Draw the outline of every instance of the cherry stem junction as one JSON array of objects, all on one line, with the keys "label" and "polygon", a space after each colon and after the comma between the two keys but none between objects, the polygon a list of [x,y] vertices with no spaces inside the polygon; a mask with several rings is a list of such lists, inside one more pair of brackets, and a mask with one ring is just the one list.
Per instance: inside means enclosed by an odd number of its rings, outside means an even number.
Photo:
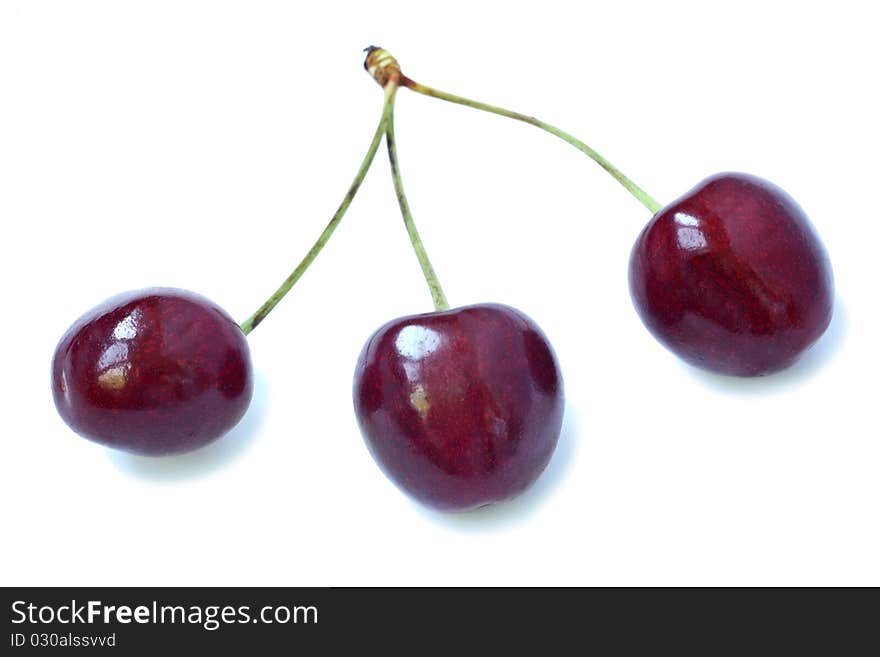
[{"label": "cherry stem junction", "polygon": [[597,163],[613,177],[653,214],[660,210],[662,205],[591,147],[580,140],[558,128],[533,117],[499,107],[455,95],[423,85],[401,74],[399,85],[415,92],[438,99],[506,117],[532,125],[557,137],[573,146],[585,154]]},{"label": "cherry stem junction", "polygon": [[396,95],[402,76],[399,65],[394,57],[384,49],[371,46],[365,49],[367,53],[364,63],[364,67],[385,92],[386,104],[390,106],[385,127],[385,135],[394,188],[407,232],[429,288],[436,311],[448,310],[449,306],[437,276],[422,242],[415,224],[405,193],[401,176],[395,138],[393,108]]},{"label": "cherry stem junction", "polygon": [[335,213],[314,244],[302,260],[271,297],[250,317],[239,326],[246,336],[261,323],[301,277],[324,247],[330,238],[351,204],[365,177],[373,161],[391,118],[393,109],[393,102],[397,88],[395,84],[392,88],[385,88],[385,99],[380,121],[367,152],[351,185]]}]

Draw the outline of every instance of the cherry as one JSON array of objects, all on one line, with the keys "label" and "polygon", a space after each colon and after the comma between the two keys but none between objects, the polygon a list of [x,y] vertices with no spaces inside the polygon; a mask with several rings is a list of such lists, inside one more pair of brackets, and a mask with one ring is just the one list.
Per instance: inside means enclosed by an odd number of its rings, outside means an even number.
[{"label": "cherry", "polygon": [[369,338],[358,359],[353,386],[354,409],[368,449],[386,475],[404,491],[427,506],[447,511],[464,511],[511,498],[531,485],[549,463],[560,434],[564,406],[562,380],[550,343],[535,323],[519,310],[496,304],[479,304],[451,310],[419,236],[405,194],[399,168],[392,108],[400,74],[396,61],[384,50],[371,48],[364,65],[385,90],[387,115],[385,134],[394,185],[403,220],[434,301],[435,312],[398,318],[387,323]]},{"label": "cherry", "polygon": [[58,344],[53,360],[53,392],[57,410],[66,423],[80,435],[105,445],[141,454],[158,455],[192,450],[215,440],[234,427],[243,416],[252,398],[253,378],[248,345],[242,330],[224,311],[210,301],[189,291],[165,288],[155,288],[116,295],[85,314],[73,324]]},{"label": "cherry", "polygon": [[354,405],[359,425],[372,455],[392,481],[422,503],[441,510],[467,510],[512,497],[526,488],[543,472],[555,448],[561,428],[564,404],[562,380],[553,350],[538,326],[520,311],[503,305],[483,304],[395,319],[371,335],[359,357],[354,380]]},{"label": "cherry", "polygon": [[804,212],[783,190],[762,179],[743,174],[727,173],[708,178],[682,197],[659,211],[642,231],[633,248],[629,268],[630,291],[636,308],[645,325],[660,342],[690,364],[720,373],[747,376],[768,374],[788,367],[823,334],[830,322],[833,300],[832,272],[826,251]]},{"label": "cherry", "polygon": [[157,288],[122,294],[89,311],[73,324],[57,346],[53,361],[52,387],[58,413],[75,432],[104,445],[142,454],[157,455],[178,453],[196,449],[222,436],[243,417],[252,396],[253,376],[246,336],[258,326],[301,277],[326,244],[347,211],[367,173],[383,137],[390,108],[387,103],[365,158],[340,205],[320,236],[294,270],[260,308],[238,327],[224,311],[203,297],[182,290]]},{"label": "cherry", "polygon": [[768,374],[788,367],[823,334],[831,319],[833,300],[832,270],[823,245],[803,211],[787,194],[773,184],[745,174],[720,174],[708,179],[665,208],[591,147],[569,134],[534,117],[434,89],[399,74],[399,85],[417,93],[517,120],[550,133],[577,148],[600,165],[654,215],[632,249],[629,273],[631,296],[643,322],[662,344],[691,364],[720,373],[747,376]]}]

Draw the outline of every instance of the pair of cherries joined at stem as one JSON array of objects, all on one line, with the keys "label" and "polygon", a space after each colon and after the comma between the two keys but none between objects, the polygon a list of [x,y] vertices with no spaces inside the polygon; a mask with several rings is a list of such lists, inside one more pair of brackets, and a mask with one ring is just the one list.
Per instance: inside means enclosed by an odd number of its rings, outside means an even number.
[{"label": "pair of cherries joined at stem", "polygon": [[746,174],[726,173],[711,177],[664,208],[585,143],[535,118],[433,89],[407,78],[387,50],[368,47],[365,67],[384,90],[383,113],[365,158],[342,203],[310,251],[277,291],[241,326],[211,301],[184,290],[156,288],[120,294],[88,312],[72,325],[55,349],[52,378],[54,398],[59,414],[75,432],[104,445],[147,455],[176,454],[201,447],[230,431],[246,413],[253,391],[253,375],[246,335],[258,326],[305,272],[342,220],[385,138],[396,194],[404,222],[434,301],[435,312],[397,318],[370,336],[357,361],[352,392],[357,420],[370,452],[392,481],[423,504],[443,510],[466,510],[511,498],[534,482],[550,461],[561,431],[564,404],[562,378],[552,347],[540,328],[522,312],[507,306],[484,303],[450,310],[412,218],[400,175],[394,132],[394,101],[399,88],[529,123],[563,139],[594,159],[653,213],[629,255],[629,285],[636,310],[652,334],[674,353],[695,366],[730,375],[759,376],[789,367],[827,329],[832,311],[833,281],[827,254],[806,215],[786,193],[770,183]]}]

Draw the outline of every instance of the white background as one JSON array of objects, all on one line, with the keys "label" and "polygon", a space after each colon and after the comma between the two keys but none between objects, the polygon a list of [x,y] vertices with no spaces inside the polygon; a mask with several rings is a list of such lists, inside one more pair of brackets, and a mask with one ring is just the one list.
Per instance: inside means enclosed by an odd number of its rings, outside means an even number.
[{"label": "white background", "polygon": [[[877,429],[878,314],[878,41],[869,3],[458,3],[175,2],[5,2],[0,5],[0,211],[3,297],[0,488],[0,581],[6,585],[528,585],[880,584],[880,433]],[[49,364],[56,341],[80,314],[116,292],[156,285],[184,287],[208,296],[243,321],[301,258],[336,208],[361,160],[379,117],[382,91],[361,68],[364,45],[385,45],[420,82],[537,115],[585,139],[662,202],[669,202],[715,171],[743,170],[771,179],[791,193],[811,216],[831,255],[837,283],[836,317],[824,338],[798,365],[769,379],[739,380],[705,374],[680,363],[649,336],[630,305],[626,275],[629,250],[649,213],[593,163],[563,142],[527,126],[401,91],[397,132],[404,178],[421,233],[452,305],[494,300],[519,307],[539,322],[556,348],[567,387],[566,419],[558,452],[537,485],[514,502],[464,515],[437,514],[410,502],[375,467],[359,435],[351,405],[351,380],[358,351],[374,329],[393,317],[432,309],[398,213],[383,151],[328,249],[274,314],[250,336],[258,388],[243,424],[219,442],[191,455],[155,460],[116,453],[78,438],[57,417],[49,390]]]}]

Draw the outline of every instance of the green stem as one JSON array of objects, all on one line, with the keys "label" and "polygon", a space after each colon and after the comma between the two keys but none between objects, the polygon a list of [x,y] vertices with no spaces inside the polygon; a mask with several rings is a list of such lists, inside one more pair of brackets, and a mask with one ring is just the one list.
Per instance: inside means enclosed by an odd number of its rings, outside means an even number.
[{"label": "green stem", "polygon": [[396,84],[389,84],[385,91],[385,100],[380,121],[368,150],[352,183],[339,207],[315,243],[302,260],[272,296],[250,317],[239,326],[246,336],[261,323],[306,271],[326,244],[345,214],[362,183],[372,163],[392,114],[394,97],[397,89]]},{"label": "green stem", "polygon": [[400,85],[418,93],[453,103],[492,113],[530,124],[555,136],[570,144],[590,157],[611,175],[653,214],[663,207],[654,199],[597,152],[582,141],[563,131],[534,117],[451,94],[418,83],[401,74]]},{"label": "green stem", "polygon": [[[392,107],[386,126],[386,141],[392,176],[397,199],[410,240],[415,252],[431,294],[436,311],[448,310],[449,306],[439,281],[418,233],[404,190],[399,165],[394,128],[393,105],[394,100],[392,96]],[[388,86],[395,84],[390,82],[386,87],[386,98]]]}]

